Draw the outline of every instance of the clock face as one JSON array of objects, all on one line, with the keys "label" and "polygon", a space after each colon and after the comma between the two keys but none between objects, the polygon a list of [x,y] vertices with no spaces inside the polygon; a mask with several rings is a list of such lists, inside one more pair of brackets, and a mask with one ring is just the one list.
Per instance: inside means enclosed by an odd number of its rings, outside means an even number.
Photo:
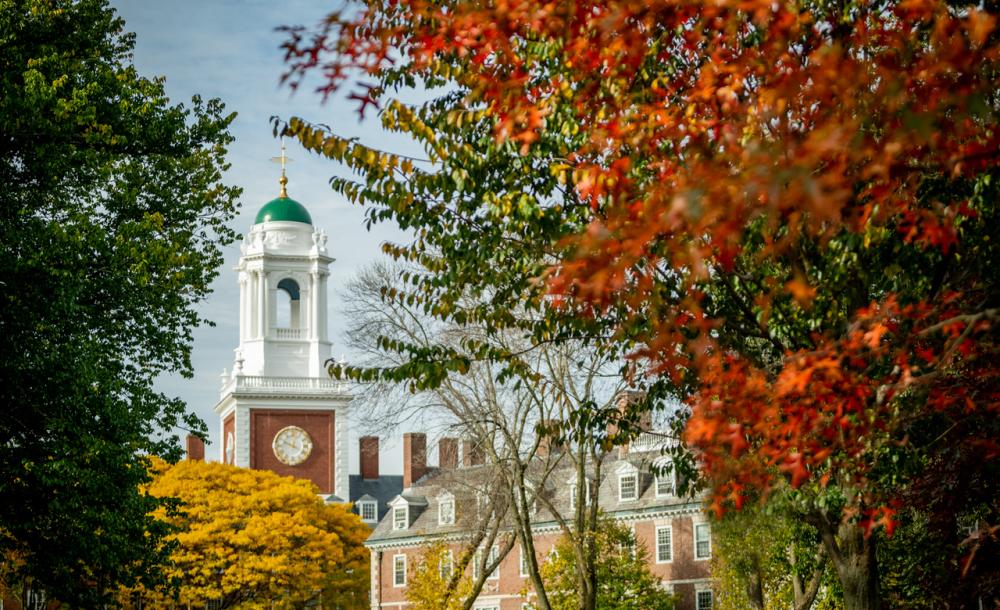
[{"label": "clock face", "polygon": [[296,426],[289,426],[280,430],[275,436],[272,443],[272,447],[274,454],[278,460],[287,465],[299,465],[307,459],[313,448],[312,440],[306,431]]}]

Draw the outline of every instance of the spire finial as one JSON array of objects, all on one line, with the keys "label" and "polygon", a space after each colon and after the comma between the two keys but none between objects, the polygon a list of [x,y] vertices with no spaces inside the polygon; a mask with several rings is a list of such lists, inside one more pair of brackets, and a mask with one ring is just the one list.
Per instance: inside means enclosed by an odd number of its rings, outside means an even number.
[{"label": "spire finial", "polygon": [[272,157],[271,161],[280,163],[281,167],[281,176],[279,180],[280,188],[279,198],[288,198],[286,185],[288,181],[286,174],[286,163],[292,161],[286,154],[286,150],[284,142],[284,135],[281,138],[281,155],[278,157]]}]

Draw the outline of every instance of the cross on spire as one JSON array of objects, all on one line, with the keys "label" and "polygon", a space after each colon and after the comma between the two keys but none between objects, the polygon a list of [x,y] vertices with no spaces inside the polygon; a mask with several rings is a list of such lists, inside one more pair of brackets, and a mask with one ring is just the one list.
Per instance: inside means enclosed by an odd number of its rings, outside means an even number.
[{"label": "cross on spire", "polygon": [[281,176],[279,180],[280,188],[279,198],[288,198],[286,186],[288,181],[286,175],[286,163],[292,161],[292,159],[287,157],[286,152],[286,148],[284,142],[284,136],[282,136],[280,148],[281,152],[280,156],[271,158],[272,162],[280,163],[281,167]]}]

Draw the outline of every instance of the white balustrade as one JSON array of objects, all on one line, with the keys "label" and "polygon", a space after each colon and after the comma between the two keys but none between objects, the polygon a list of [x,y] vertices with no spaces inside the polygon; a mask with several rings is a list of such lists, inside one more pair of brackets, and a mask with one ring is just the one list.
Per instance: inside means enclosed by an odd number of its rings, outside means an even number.
[{"label": "white balustrade", "polygon": [[275,337],[278,339],[302,339],[304,336],[304,330],[300,328],[275,328]]},{"label": "white balustrade", "polygon": [[232,392],[249,391],[258,391],[279,393],[283,391],[318,391],[336,393],[344,393],[347,385],[342,381],[318,378],[300,377],[244,376],[240,375],[231,379],[221,390],[222,395]]}]

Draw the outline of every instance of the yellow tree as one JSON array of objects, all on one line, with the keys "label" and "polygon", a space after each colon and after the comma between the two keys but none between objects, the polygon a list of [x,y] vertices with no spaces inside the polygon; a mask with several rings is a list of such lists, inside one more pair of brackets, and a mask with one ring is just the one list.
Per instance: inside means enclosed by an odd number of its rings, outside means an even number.
[{"label": "yellow tree", "polygon": [[343,505],[326,505],[310,482],[268,472],[199,461],[183,461],[171,467],[158,462],[149,493],[156,497],[180,499],[180,506],[156,515],[177,528],[169,539],[174,545],[167,574],[180,588],[131,591],[129,596],[161,607],[174,600],[182,605],[200,607],[211,601],[217,608],[293,608],[317,600],[323,607],[362,608],[367,606],[369,552],[362,546],[369,529]]},{"label": "yellow tree", "polygon": [[473,583],[466,570],[470,558],[465,556],[456,557],[452,550],[439,542],[427,548],[422,554],[410,579],[406,592],[406,596],[413,610],[460,610],[464,608],[466,600],[472,592]]}]

